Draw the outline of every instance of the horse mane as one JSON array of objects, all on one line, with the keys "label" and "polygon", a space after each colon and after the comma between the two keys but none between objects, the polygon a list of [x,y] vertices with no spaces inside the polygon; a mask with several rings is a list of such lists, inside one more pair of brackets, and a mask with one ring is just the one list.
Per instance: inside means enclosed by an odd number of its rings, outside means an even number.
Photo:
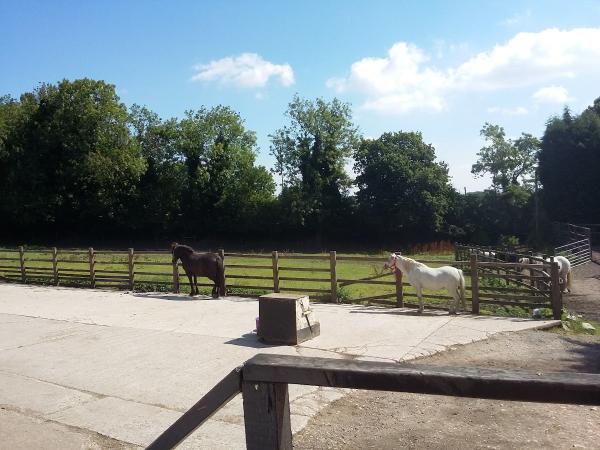
[{"label": "horse mane", "polygon": [[195,252],[193,251],[195,250],[191,247],[187,245],[179,244],[175,242],[173,242],[171,246],[172,253],[173,251],[174,253],[175,249],[181,249],[191,253]]},{"label": "horse mane", "polygon": [[396,255],[409,267],[408,271],[412,270],[415,267],[428,267],[423,263],[419,262],[411,258],[400,255]]}]

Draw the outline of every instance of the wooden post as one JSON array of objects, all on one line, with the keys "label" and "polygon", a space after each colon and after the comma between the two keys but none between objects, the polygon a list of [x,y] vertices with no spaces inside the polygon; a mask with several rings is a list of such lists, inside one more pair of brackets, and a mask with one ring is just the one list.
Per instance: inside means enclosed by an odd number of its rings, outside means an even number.
[{"label": "wooden post", "polygon": [[20,271],[21,269],[21,280],[24,284],[26,281],[26,271],[25,262],[24,247],[19,245]]},{"label": "wooden post", "polygon": [[265,449],[282,450],[292,449],[292,436],[290,418],[288,383],[243,382],[242,387],[246,444],[247,450],[261,450]]},{"label": "wooden post", "polygon": [[278,252],[273,250],[272,255],[272,259],[273,281],[273,292],[278,293],[280,292],[279,287],[279,265]]},{"label": "wooden post", "polygon": [[551,301],[552,305],[553,317],[556,320],[560,320],[562,313],[562,287],[560,284],[558,263],[554,261],[554,257],[551,257]]},{"label": "wooden post", "polygon": [[395,278],[396,300],[396,306],[399,307],[404,307],[403,294],[402,277],[402,273],[400,270],[396,269],[395,274]]},{"label": "wooden post", "polygon": [[59,284],[58,262],[58,252],[56,247],[52,247],[52,264],[53,268],[54,284],[57,285]]},{"label": "wooden post", "polygon": [[336,303],[338,302],[337,293],[337,285],[336,262],[336,251],[330,251],[330,269],[331,291],[331,302]]},{"label": "wooden post", "polygon": [[90,278],[91,288],[95,288],[95,256],[94,251],[92,247],[90,247],[89,250],[89,268]]},{"label": "wooden post", "polygon": [[180,284],[179,277],[178,260],[174,262],[173,262],[172,266],[173,278],[173,292],[176,293],[180,293]]},{"label": "wooden post", "polygon": [[471,279],[472,297],[472,314],[479,314],[480,310],[479,307],[479,295],[478,282],[479,280],[478,273],[477,254],[473,251],[470,256]]},{"label": "wooden post", "polygon": [[129,281],[129,289],[133,291],[134,289],[134,278],[135,274],[134,265],[135,265],[134,258],[134,249],[129,247],[128,252],[128,259]]}]

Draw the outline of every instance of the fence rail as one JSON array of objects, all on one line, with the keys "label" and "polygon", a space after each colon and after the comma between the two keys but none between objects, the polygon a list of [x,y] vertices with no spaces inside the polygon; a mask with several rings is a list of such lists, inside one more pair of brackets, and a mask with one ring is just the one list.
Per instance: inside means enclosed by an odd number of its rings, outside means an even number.
[{"label": "fence rail", "polygon": [[570,404],[600,405],[600,374],[555,372],[548,373],[492,369],[415,365],[292,356],[258,354],[231,372],[192,407],[148,446],[147,450],[165,450],[174,448],[210,417],[238,394],[242,392],[246,443],[247,449],[292,449],[292,437],[288,385],[293,384],[439,395],[500,400]]},{"label": "fence rail", "polygon": [[[275,251],[269,254],[224,252],[219,250],[225,261],[227,286],[231,292],[256,295],[268,292],[288,292],[305,293],[323,300],[338,302],[341,288],[365,286],[354,301],[400,307],[410,306],[404,299],[417,298],[399,273],[380,272],[387,258],[369,256],[339,255],[334,250],[327,255],[292,254]],[[58,249],[29,250],[22,246],[16,249],[1,249],[0,278],[27,283],[73,284],[90,288],[147,289],[153,286],[167,287],[175,293],[183,288],[181,264],[171,263],[169,251],[133,250],[101,250],[90,248],[86,251]],[[562,307],[561,290],[553,290],[552,263],[533,257],[534,264],[523,264],[516,261],[518,254],[487,248],[456,245],[456,261],[436,259],[420,260],[431,265],[451,265],[463,269],[467,282],[466,290],[472,313],[480,313],[480,303],[509,306],[517,305],[530,309],[542,306],[552,309],[555,318],[559,318]],[[444,310],[446,304],[441,301],[453,298],[444,291],[424,294],[430,302],[425,307]],[[348,276],[343,266],[363,264],[374,268],[376,275],[364,276]],[[48,258],[37,257],[42,253],[49,254]]]}]

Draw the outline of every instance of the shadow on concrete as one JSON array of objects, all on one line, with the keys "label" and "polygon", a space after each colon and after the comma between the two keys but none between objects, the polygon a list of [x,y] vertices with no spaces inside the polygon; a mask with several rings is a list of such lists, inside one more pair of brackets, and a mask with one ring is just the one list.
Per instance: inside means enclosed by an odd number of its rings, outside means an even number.
[{"label": "shadow on concrete", "polygon": [[258,339],[257,333],[252,333],[247,333],[238,338],[233,339],[225,342],[227,344],[245,347],[255,348],[259,349],[266,348],[277,347],[281,345],[274,345],[266,344]]},{"label": "shadow on concrete", "polygon": [[363,307],[357,307],[349,312],[352,314],[372,314],[377,315],[381,314],[394,315],[404,316],[427,317],[433,317],[448,316],[448,313],[442,310],[431,310],[425,309],[424,313],[420,313],[414,309],[385,308],[385,307],[382,308],[370,306],[365,306]]},{"label": "shadow on concrete", "polygon": [[201,295],[193,296],[193,297],[186,294],[178,294],[144,293],[131,293],[134,297],[141,298],[148,298],[165,300],[174,301],[209,301],[217,300],[209,296]]},{"label": "shadow on concrete", "polygon": [[571,363],[570,365],[573,370],[578,372],[593,373],[600,373],[600,340],[591,340],[595,337],[590,336],[590,341],[584,340],[580,337],[576,339],[569,337],[562,338],[571,345],[568,348],[568,352],[572,354]]}]

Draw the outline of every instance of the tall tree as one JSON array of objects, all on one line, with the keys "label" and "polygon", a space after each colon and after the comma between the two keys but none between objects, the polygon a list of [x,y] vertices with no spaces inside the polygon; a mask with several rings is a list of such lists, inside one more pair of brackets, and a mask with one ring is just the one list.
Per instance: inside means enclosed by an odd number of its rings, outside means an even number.
[{"label": "tall tree", "polygon": [[503,128],[497,125],[486,123],[480,133],[489,145],[481,148],[477,154],[478,160],[472,167],[472,172],[475,176],[480,177],[487,173],[491,175],[494,189],[505,191],[511,186],[522,186],[531,185],[531,179],[535,171],[537,159],[536,155],[540,144],[539,140],[530,134],[522,133],[521,137],[515,140],[507,139]]},{"label": "tall tree", "polygon": [[436,161],[434,146],[424,143],[421,133],[411,132],[385,133],[376,140],[363,140],[359,148],[354,154],[358,203],[361,214],[365,219],[366,225],[375,233],[395,234],[398,240],[416,239],[429,237],[442,229],[453,189],[449,184],[448,169],[445,163]]},{"label": "tall tree", "polygon": [[55,85],[45,83],[32,92],[23,94],[20,99],[21,117],[4,143],[6,158],[5,162],[11,169],[4,183],[11,193],[5,204],[21,226],[37,227],[45,225],[60,224],[64,230],[73,227],[85,228],[102,224],[127,221],[125,207],[144,168],[138,145],[131,137],[127,124],[128,115],[125,106],[120,103],[113,86],[101,81],[82,79],[73,81],[64,80]]},{"label": "tall tree", "polygon": [[186,117],[179,122],[179,131],[178,152],[185,165],[187,176],[187,181],[184,191],[182,209],[191,231],[195,233],[208,232],[207,227],[218,226],[221,231],[232,231],[256,212],[260,204],[271,201],[274,191],[274,183],[267,169],[255,166],[256,154],[256,138],[254,132],[247,130],[240,115],[228,107],[218,106],[210,109],[204,107],[196,111],[186,111]]},{"label": "tall tree", "polygon": [[281,177],[282,187],[296,193],[291,195],[286,194],[282,197],[293,199],[293,208],[297,213],[301,221],[308,225],[320,235],[328,223],[338,215],[344,204],[344,199],[352,182],[343,167],[360,141],[357,127],[352,122],[352,113],[349,105],[337,99],[328,102],[320,98],[313,101],[301,98],[296,95],[288,106],[286,114],[289,119],[289,124],[271,134],[271,153],[276,159],[275,171]]},{"label": "tall tree", "polygon": [[549,120],[542,139],[539,168],[540,179],[543,185],[543,197],[545,209],[552,220],[586,223],[600,223],[600,191],[598,187],[598,175],[600,171],[600,97],[594,103],[579,115],[573,115],[567,108],[561,117],[554,117]]}]

